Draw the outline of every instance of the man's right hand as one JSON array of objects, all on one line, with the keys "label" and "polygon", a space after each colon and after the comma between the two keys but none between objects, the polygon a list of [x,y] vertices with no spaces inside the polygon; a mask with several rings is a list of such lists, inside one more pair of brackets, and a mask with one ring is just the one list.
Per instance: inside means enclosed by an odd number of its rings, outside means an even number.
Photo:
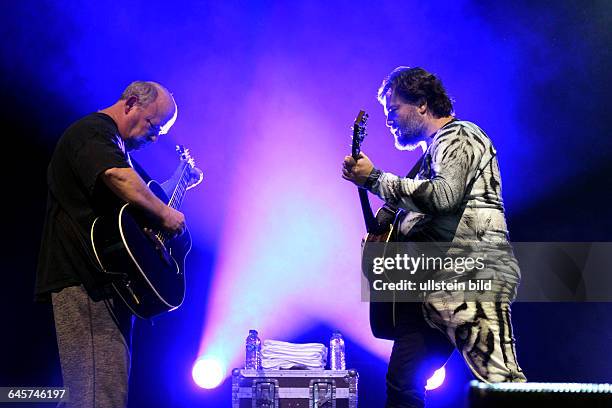
[{"label": "man's right hand", "polygon": [[110,189],[121,199],[144,210],[155,218],[160,224],[163,230],[173,237],[179,236],[183,234],[186,228],[184,215],[180,212],[168,206],[153,194],[149,188],[133,168],[112,168],[107,170],[103,174],[103,180]]},{"label": "man's right hand", "polygon": [[166,207],[166,210],[162,213],[161,225],[163,229],[173,237],[177,237],[181,235],[185,232],[186,226],[185,221],[185,217],[183,213],[174,209],[170,207]]}]

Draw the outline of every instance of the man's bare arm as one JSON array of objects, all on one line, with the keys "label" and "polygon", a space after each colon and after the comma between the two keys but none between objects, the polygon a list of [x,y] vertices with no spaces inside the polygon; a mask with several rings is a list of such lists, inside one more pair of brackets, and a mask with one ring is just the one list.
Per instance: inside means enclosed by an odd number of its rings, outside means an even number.
[{"label": "man's bare arm", "polygon": [[185,219],[182,213],[168,206],[155,196],[134,169],[130,168],[112,168],[106,170],[101,176],[103,181],[119,198],[146,211],[158,220],[163,228],[175,234],[181,234],[185,227]]}]

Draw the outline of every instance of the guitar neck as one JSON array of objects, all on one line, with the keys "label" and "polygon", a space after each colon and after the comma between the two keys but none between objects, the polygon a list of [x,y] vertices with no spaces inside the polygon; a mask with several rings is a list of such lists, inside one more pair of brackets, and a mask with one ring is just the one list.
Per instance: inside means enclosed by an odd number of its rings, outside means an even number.
[{"label": "guitar neck", "polygon": [[375,233],[379,228],[378,224],[372,210],[369,199],[367,190],[360,188],[358,188],[359,197],[360,201],[367,233]]},{"label": "guitar neck", "polygon": [[[366,129],[365,128],[368,117],[367,113],[363,110],[360,110],[354,123],[351,150],[351,154],[354,160],[357,161],[361,151],[361,143],[365,137],[366,133]],[[359,196],[363,215],[367,232],[372,233],[379,230],[380,228],[377,220],[373,213],[369,200],[368,194],[365,189],[358,188]]]},{"label": "guitar neck", "polygon": [[172,194],[168,203],[168,206],[175,209],[179,209],[183,201],[184,196],[188,186],[189,178],[189,163],[181,163],[180,176],[173,190]]},{"label": "guitar neck", "polygon": [[[379,226],[373,213],[369,199],[367,190],[358,187],[358,192],[363,215],[367,233],[373,233],[379,229]],[[352,151],[352,156],[357,162],[360,152],[360,147],[354,145]]]}]

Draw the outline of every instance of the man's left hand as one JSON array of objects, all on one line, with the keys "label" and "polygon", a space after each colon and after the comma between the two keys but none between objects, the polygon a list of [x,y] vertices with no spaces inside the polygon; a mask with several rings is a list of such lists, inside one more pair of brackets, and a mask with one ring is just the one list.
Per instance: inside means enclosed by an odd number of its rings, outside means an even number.
[{"label": "man's left hand", "polygon": [[358,186],[363,186],[374,167],[369,158],[361,152],[356,162],[352,156],[345,156],[342,169],[342,176],[344,179],[352,182]]},{"label": "man's left hand", "polygon": [[203,171],[196,167],[191,167],[190,170],[189,176],[190,176],[188,183],[187,190],[188,190],[196,186],[202,182],[203,178]]}]

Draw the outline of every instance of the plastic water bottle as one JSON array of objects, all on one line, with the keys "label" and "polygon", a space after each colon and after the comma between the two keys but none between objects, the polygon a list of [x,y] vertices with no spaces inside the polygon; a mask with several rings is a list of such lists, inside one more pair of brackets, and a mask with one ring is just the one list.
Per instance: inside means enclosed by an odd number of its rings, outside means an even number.
[{"label": "plastic water bottle", "polygon": [[330,342],[330,370],[346,370],[345,355],[345,346],[343,338],[341,334],[338,330],[335,330],[332,335]]},{"label": "plastic water bottle", "polygon": [[255,330],[250,330],[247,338],[246,339],[246,346],[245,369],[253,369],[257,370],[261,369],[261,341],[258,336],[258,332]]}]

